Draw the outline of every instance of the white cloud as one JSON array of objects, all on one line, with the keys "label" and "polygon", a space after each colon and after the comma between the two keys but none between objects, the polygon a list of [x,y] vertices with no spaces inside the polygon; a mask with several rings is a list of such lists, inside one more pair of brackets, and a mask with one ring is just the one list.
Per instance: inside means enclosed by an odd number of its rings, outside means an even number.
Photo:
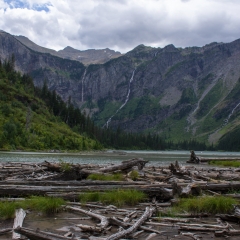
[{"label": "white cloud", "polygon": [[81,50],[91,48],[105,48],[107,47],[124,52],[142,43],[146,45],[163,47],[168,44],[172,43],[177,46],[201,46],[214,41],[223,42],[228,42],[240,38],[240,15],[238,11],[240,8],[240,0],[234,0],[130,0],[73,0],[69,1],[65,0],[22,0],[27,7],[18,8],[10,7],[10,2],[13,6],[13,1],[9,0],[6,1],[0,0],[0,29],[15,35],[23,35],[41,46],[57,49],[61,49],[67,46],[71,46]]}]

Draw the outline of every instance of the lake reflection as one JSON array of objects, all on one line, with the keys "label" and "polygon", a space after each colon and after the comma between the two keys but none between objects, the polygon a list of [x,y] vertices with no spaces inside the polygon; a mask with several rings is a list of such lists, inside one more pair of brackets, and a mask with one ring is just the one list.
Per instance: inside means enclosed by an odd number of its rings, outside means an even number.
[{"label": "lake reflection", "polygon": [[[109,151],[95,152],[66,153],[50,153],[16,152],[0,152],[0,162],[35,162],[37,163],[46,161],[53,162],[58,162],[62,160],[66,162],[84,164],[94,164],[119,163],[124,160],[135,158],[142,158],[145,160],[149,160],[149,164],[156,165],[165,165],[178,160],[180,164],[185,164],[188,159],[189,159],[190,153],[189,151],[123,151],[125,150],[120,151],[108,150]],[[206,152],[208,151],[200,152],[196,151],[196,156],[211,157],[240,157],[240,152]]]}]

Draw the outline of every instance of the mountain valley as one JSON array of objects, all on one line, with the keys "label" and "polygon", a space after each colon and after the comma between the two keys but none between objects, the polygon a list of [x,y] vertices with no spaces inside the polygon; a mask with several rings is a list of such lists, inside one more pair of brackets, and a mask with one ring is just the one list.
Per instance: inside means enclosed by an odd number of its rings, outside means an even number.
[{"label": "mountain valley", "polygon": [[72,102],[92,118],[98,126],[116,129],[120,128],[125,131],[139,133],[151,133],[158,134],[167,140],[176,141],[194,139],[204,142],[210,145],[226,141],[238,132],[240,127],[240,39],[230,43],[212,43],[202,47],[177,48],[171,44],[163,48],[156,48],[140,45],[124,55],[109,49],[105,50],[108,54],[115,53],[115,58],[105,61],[104,56],[100,54],[101,63],[96,55],[92,57],[91,62],[82,62],[77,57],[80,51],[70,47],[58,52],[40,47],[30,46],[30,40],[23,41],[23,37],[17,37],[2,31],[0,35],[0,57],[2,61],[14,54],[16,68],[21,72],[31,75],[36,86],[43,86],[45,81],[50,89],[54,90],[66,101],[71,97]]}]

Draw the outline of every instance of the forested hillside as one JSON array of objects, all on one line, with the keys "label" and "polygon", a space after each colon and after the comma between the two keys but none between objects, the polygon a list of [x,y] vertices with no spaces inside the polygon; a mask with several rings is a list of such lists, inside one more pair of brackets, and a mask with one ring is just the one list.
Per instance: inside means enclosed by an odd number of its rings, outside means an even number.
[{"label": "forested hillside", "polygon": [[[240,127],[240,103],[239,96],[240,86],[239,82],[240,76],[240,39],[229,43],[211,43],[201,47],[178,48],[172,45],[161,48],[156,48],[140,45],[129,52],[118,58],[112,59],[104,64],[91,64],[85,67],[81,62],[55,56],[48,53],[39,52],[30,48],[10,34],[2,31],[0,35],[0,58],[2,62],[14,53],[16,70],[29,75],[33,78],[35,94],[37,94],[37,87],[45,93],[37,95],[47,104],[49,111],[71,127],[74,131],[98,140],[104,147],[148,149],[180,149],[195,148],[196,143],[202,142],[212,148],[223,150],[236,150],[240,149],[235,133]],[[49,96],[59,99],[58,94],[69,109],[66,116],[64,108],[60,110],[56,108],[64,105],[52,100]],[[77,107],[81,109],[82,113],[86,112],[84,123],[83,124]]]},{"label": "forested hillside", "polygon": [[[82,150],[101,149],[102,145],[97,141],[73,131],[62,119],[70,122],[70,111],[72,106],[71,104],[67,105],[58,96],[53,94],[52,97],[56,97],[48,104],[55,104],[50,107],[49,108],[43,100],[49,92],[47,89],[43,89],[35,88],[33,84],[32,78],[24,74],[22,75],[18,72],[14,70],[14,55],[9,61],[0,62],[0,145],[0,149],[8,150],[12,150],[16,149],[21,150],[47,150],[51,149],[58,150]],[[54,116],[52,112],[57,112],[59,116]],[[85,123],[83,114],[80,119]],[[55,99],[56,99],[59,105],[57,105]]]},{"label": "forested hillside", "polygon": [[89,117],[84,114],[76,107],[72,103],[70,97],[66,103],[61,98],[55,91],[50,91],[45,83],[42,88],[33,86],[33,81],[31,77],[25,74],[21,74],[14,70],[14,55],[8,60],[0,63],[0,150],[48,150],[52,149],[57,150],[98,150],[104,147],[120,149],[153,149],[157,150],[172,149],[178,148],[183,149],[191,148],[204,150],[206,146],[193,140],[182,142],[174,145],[172,142],[167,142],[157,135],[147,134],[126,133],[119,129],[116,131],[109,129],[97,127]]}]

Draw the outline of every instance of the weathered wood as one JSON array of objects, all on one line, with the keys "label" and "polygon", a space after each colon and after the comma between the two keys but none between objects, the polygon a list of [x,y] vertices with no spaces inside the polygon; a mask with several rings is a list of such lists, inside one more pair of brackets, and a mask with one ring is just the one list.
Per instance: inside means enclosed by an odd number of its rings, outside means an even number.
[{"label": "weathered wood", "polygon": [[93,226],[82,224],[77,224],[76,226],[80,228],[81,228],[81,230],[85,232],[86,231],[92,233],[93,232],[98,232],[99,233],[103,230],[98,227],[94,226]]},{"label": "weathered wood", "polygon": [[191,154],[189,160],[188,159],[187,163],[195,163],[199,164],[200,162],[199,156],[198,158],[193,150],[189,152],[191,152]]},{"label": "weathered wood", "polygon": [[109,225],[109,221],[108,218],[102,215],[94,213],[90,211],[87,211],[83,209],[69,206],[66,206],[65,208],[70,210],[82,213],[99,220],[102,221],[97,225],[99,226],[101,230],[103,230]]},{"label": "weathered wood", "polygon": [[8,228],[4,229],[0,229],[0,235],[5,235],[6,233],[10,233],[12,230],[12,228]]},{"label": "weathered wood", "polygon": [[240,234],[240,230],[219,230],[215,231],[215,235],[216,237],[227,236],[225,235],[232,236],[239,236]]},{"label": "weathered wood", "polygon": [[[26,213],[21,207],[19,210],[18,208],[15,212],[15,217],[13,227],[13,229],[16,229],[18,227],[22,227],[23,222],[26,215]],[[13,231],[12,238],[13,239],[20,239],[21,237],[21,235]]]},{"label": "weathered wood", "polygon": [[17,227],[14,231],[20,234],[25,236],[31,240],[64,240],[71,239],[75,239],[77,238],[72,238],[66,237],[59,235],[48,232],[41,231],[37,229],[35,232],[33,229],[32,229],[20,227]]},{"label": "weathered wood", "polygon": [[110,166],[109,167],[101,168],[100,167],[99,172],[107,173],[121,170],[121,171],[129,169],[132,169],[132,167],[137,166],[139,170],[142,170],[145,165],[148,161],[144,160],[140,158],[135,158],[130,160],[124,161],[121,163],[123,164]]},{"label": "weathered wood", "polygon": [[211,228],[197,227],[184,226],[180,226],[179,230],[181,231],[185,230],[186,231],[195,231],[210,232],[214,232],[218,230],[217,228],[215,229],[216,228]]},{"label": "weathered wood", "polygon": [[218,161],[240,161],[240,158],[236,157],[229,157],[213,158],[206,158],[198,156],[197,157],[195,153],[192,149],[191,154],[189,160],[188,159],[187,163],[197,163],[197,164],[201,162],[204,163],[202,162]]},{"label": "weathered wood", "polygon": [[106,240],[116,240],[133,233],[135,231],[141,226],[143,222],[144,222],[149,218],[150,218],[155,210],[155,208],[152,208],[146,207],[146,209],[144,213],[139,219],[136,223],[126,230],[121,231],[106,238]]},{"label": "weathered wood", "polygon": [[190,237],[195,240],[201,240],[201,236],[200,238],[198,235],[188,232],[190,233],[182,233],[181,231],[180,235],[183,236],[185,236]]},{"label": "weathered wood", "polygon": [[145,239],[148,240],[149,240],[157,236],[157,233],[152,233]]},{"label": "weathered wood", "polygon": [[[118,219],[114,217],[110,217],[109,220],[110,224],[118,226],[125,228],[132,226],[134,224],[124,222],[119,220]],[[141,229],[148,232],[151,232],[159,234],[165,233],[163,231],[159,231],[155,229],[149,228],[145,226],[139,226],[139,229]]]},{"label": "weathered wood", "polygon": [[[7,181],[0,181],[0,186],[2,185],[6,186],[7,185],[16,185],[35,186],[65,186],[69,187],[84,186],[89,186],[108,185],[140,185],[149,184],[148,182],[144,181],[125,182],[121,181],[106,181],[94,180],[96,181],[91,180],[87,180],[75,181],[76,180],[65,181],[57,180],[59,181],[51,180],[46,180],[42,181],[36,180],[9,180]],[[163,188],[165,186],[164,184]]]},{"label": "weathered wood", "polygon": [[187,223],[191,221],[188,219],[175,218],[165,217],[158,217],[156,218],[152,218],[152,219],[162,222],[170,222],[177,223],[181,222],[182,223]]}]

